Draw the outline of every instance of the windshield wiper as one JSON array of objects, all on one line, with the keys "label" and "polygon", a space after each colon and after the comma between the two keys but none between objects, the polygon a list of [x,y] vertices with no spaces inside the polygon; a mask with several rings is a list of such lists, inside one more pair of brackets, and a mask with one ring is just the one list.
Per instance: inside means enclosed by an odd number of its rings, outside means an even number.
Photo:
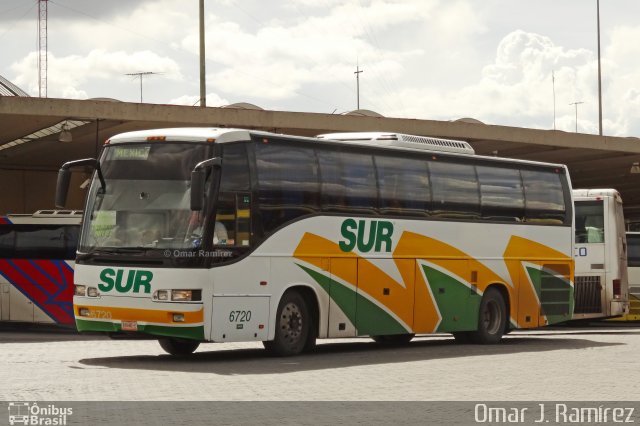
[{"label": "windshield wiper", "polygon": [[104,248],[94,248],[93,253],[102,254],[100,253],[116,254],[120,254],[124,253],[129,254],[141,254],[146,253],[148,249],[142,248],[108,248],[110,249]]}]

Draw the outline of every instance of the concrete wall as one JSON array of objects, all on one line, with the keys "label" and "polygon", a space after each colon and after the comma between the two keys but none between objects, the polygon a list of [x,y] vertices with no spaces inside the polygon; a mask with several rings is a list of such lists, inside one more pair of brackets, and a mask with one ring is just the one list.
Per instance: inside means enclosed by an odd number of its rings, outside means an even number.
[{"label": "concrete wall", "polygon": [[[9,213],[32,213],[38,210],[55,208],[54,201],[57,176],[57,171],[44,171],[12,170],[0,169],[0,216]],[[78,188],[89,175],[83,173],[73,173],[66,209],[82,210],[86,191]]]}]

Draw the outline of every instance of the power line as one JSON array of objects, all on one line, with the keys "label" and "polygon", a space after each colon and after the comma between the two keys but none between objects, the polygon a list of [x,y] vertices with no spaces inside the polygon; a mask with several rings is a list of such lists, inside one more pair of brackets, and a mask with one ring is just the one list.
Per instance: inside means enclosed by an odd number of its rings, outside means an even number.
[{"label": "power line", "polygon": [[[6,30],[1,34],[0,35],[0,39],[14,28],[21,20],[37,6],[39,0],[35,0],[32,4],[19,18],[15,19],[13,24]],[[16,7],[17,8],[15,8],[9,10],[14,10],[18,8]]]}]

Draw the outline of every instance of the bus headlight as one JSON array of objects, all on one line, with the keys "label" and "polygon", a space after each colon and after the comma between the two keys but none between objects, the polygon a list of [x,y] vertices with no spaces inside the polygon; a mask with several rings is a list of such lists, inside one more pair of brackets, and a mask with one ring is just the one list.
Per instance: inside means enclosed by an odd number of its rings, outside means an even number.
[{"label": "bus headlight", "polygon": [[202,300],[202,290],[170,289],[172,290],[156,290],[153,294],[152,299],[155,301],[188,302],[198,302]]},{"label": "bus headlight", "polygon": [[92,297],[96,297],[100,296],[100,294],[97,288],[95,287],[88,287],[87,292],[87,296]]},{"label": "bus headlight", "polygon": [[172,290],[171,295],[171,301],[179,301],[183,302],[192,301],[201,301],[201,290]]},{"label": "bus headlight", "polygon": [[169,299],[169,290],[158,290],[154,292],[153,297],[154,300],[163,301],[168,301]]},{"label": "bus headlight", "polygon": [[86,296],[86,286],[84,285],[75,285],[74,295],[77,296]]}]

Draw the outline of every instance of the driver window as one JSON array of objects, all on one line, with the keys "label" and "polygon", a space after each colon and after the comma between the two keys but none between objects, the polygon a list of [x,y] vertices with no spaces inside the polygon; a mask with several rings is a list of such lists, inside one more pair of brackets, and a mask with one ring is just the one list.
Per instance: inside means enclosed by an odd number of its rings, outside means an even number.
[{"label": "driver window", "polygon": [[251,210],[250,185],[248,161],[246,148],[244,144],[224,145],[223,152],[222,173],[218,198],[213,239],[214,246],[250,246]]}]

